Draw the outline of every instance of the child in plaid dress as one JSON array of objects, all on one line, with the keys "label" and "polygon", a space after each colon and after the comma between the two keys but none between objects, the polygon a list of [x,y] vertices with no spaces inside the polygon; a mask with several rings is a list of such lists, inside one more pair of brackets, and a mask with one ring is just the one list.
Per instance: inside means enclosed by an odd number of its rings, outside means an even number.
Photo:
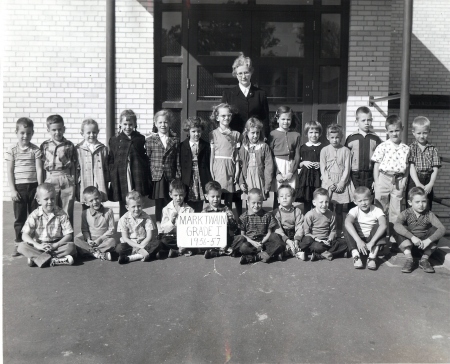
[{"label": "child in plaid dress", "polygon": [[183,124],[183,130],[189,133],[188,137],[181,143],[180,152],[181,179],[188,192],[186,200],[196,213],[202,211],[205,192],[205,185],[211,180],[210,165],[210,158],[211,152],[209,143],[202,139],[201,135],[205,128],[205,122],[198,117],[189,117]]}]

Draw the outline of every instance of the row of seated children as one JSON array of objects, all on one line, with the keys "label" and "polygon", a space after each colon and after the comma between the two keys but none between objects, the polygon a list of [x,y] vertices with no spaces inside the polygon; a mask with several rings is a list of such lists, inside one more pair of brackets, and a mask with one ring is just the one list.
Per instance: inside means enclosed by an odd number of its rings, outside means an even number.
[{"label": "row of seated children", "polygon": [[[359,254],[368,254],[367,269],[377,270],[377,254],[385,243],[386,220],[382,210],[372,205],[370,190],[365,187],[356,188],[354,198],[357,206],[350,211],[346,220],[346,241],[336,236],[335,214],[328,209],[329,201],[328,191],[320,187],[314,192],[313,209],[304,216],[299,208],[294,206],[294,191],[290,185],[282,185],[278,191],[280,207],[272,212],[262,210],[263,192],[258,189],[250,190],[248,196],[249,209],[241,215],[237,224],[231,211],[221,203],[221,186],[215,180],[207,184],[209,203],[203,212],[226,212],[228,220],[229,235],[225,249],[207,249],[204,253],[205,259],[223,255],[240,256],[240,263],[244,264],[261,261],[268,262],[272,259],[283,260],[288,256],[296,256],[304,261],[311,252],[311,261],[323,259],[333,260],[350,252],[354,259],[355,268],[364,268]],[[111,210],[103,206],[98,190],[92,186],[85,189],[83,196],[89,208],[82,212],[82,238],[78,236],[73,244],[73,229],[65,212],[55,205],[55,188],[46,182],[38,186],[36,196],[40,207],[30,214],[22,230],[23,240],[17,250],[26,257],[29,266],[39,266],[72,265],[77,255],[89,255],[99,259],[112,260],[117,256],[119,265],[138,260],[143,261],[194,254],[200,252],[180,247],[176,235],[176,227],[179,214],[194,211],[184,202],[185,190],[181,181],[175,180],[170,183],[170,193],[173,200],[163,209],[164,232],[156,237],[156,227],[149,215],[143,211],[142,196],[134,190],[127,194],[127,213],[120,218],[117,231],[121,233],[118,245],[114,237],[114,218]],[[433,213],[427,209],[426,191],[417,186],[409,192],[409,201],[411,208],[403,212],[394,226],[400,247],[404,250],[407,260],[402,272],[409,272],[413,270],[412,249],[424,251],[419,266],[426,272],[435,272],[428,260],[446,230]],[[240,228],[240,235],[235,235],[236,228]]]},{"label": "row of seated children", "polygon": [[[60,115],[52,115],[46,120],[51,139],[43,143],[40,149],[30,143],[33,132],[33,124],[31,120],[24,118],[18,120],[16,128],[19,143],[6,152],[10,185],[15,187],[12,191],[16,219],[15,226],[17,243],[21,241],[20,232],[27,214],[33,207],[35,187],[43,180],[43,169],[47,175],[46,181],[54,185],[58,202],[69,215],[69,222],[73,221],[73,201],[75,180],[79,180],[81,186],[97,185],[103,201],[107,198],[106,183],[110,175],[115,175],[120,181],[113,184],[113,201],[115,191],[122,195],[128,190],[135,188],[145,190],[145,162],[150,161],[152,177],[159,174],[163,176],[159,184],[155,182],[153,191],[168,196],[168,178],[179,160],[175,153],[168,153],[177,142],[166,135],[170,132],[169,122],[171,113],[165,110],[154,115],[157,132],[146,141],[136,130],[136,115],[127,109],[121,116],[122,133],[110,140],[111,152],[97,140],[98,124],[90,119],[83,121],[82,134],[85,139],[74,151],[73,144],[64,138],[64,123]],[[411,183],[424,187],[430,198],[440,163],[436,148],[426,141],[430,126],[428,119],[422,117],[414,119],[413,130],[416,140],[411,146],[411,150],[400,141],[402,123],[397,116],[388,117],[386,124],[390,139],[374,149],[377,143],[370,131],[371,112],[361,108],[357,110],[358,135],[351,135],[346,142],[352,152],[340,145],[343,130],[335,124],[328,128],[327,135],[330,145],[320,150],[320,163],[306,160],[307,153],[301,155],[302,176],[306,184],[301,189],[306,206],[308,206],[308,197],[317,186],[317,174],[323,186],[327,188],[331,196],[331,205],[336,204],[337,218],[342,216],[339,210],[340,204],[352,201],[352,182],[371,186],[370,170],[365,170],[363,164],[367,164],[367,155],[373,153],[371,160],[376,162],[373,173],[375,181],[375,197],[385,212],[389,211],[389,221],[393,224],[399,212],[399,202],[403,197],[408,171],[408,155],[411,166]],[[271,134],[271,148],[267,151],[261,137],[259,120],[252,118],[247,123],[246,147],[240,149],[238,163],[228,163],[229,157],[212,152],[210,170],[213,175],[223,176],[234,185],[238,175],[244,192],[258,185],[267,194],[270,185],[271,151],[273,151],[276,168],[276,186],[291,182],[297,165],[298,143],[287,143],[286,152],[281,152],[278,135],[284,131],[288,142],[293,111],[281,106],[274,118],[280,127]],[[200,134],[203,125],[200,120],[188,120],[190,137],[184,143],[192,153],[191,165],[184,163],[188,170],[183,175],[184,186],[189,186],[188,202],[193,203],[191,196],[202,197],[207,174],[205,167],[205,158],[200,164],[200,155],[191,151],[196,148],[201,149]],[[231,131],[227,128],[231,114],[231,107],[222,104],[215,108],[212,117],[219,125],[217,132],[219,136],[215,142],[213,132],[211,143],[213,151],[221,145],[220,136],[226,136],[225,140],[230,141]],[[322,147],[317,141],[321,131],[321,124],[313,123],[306,127],[309,141],[303,147]],[[152,137],[158,139],[167,150],[152,152]],[[155,198],[156,203],[156,220],[162,213],[162,202],[167,202],[166,198]],[[225,159],[224,165],[217,169],[212,161]],[[239,138],[238,136],[231,148],[235,157]],[[226,189],[222,188],[226,203],[231,201]],[[230,178],[229,168],[236,170],[235,178]],[[243,173],[237,173],[238,168],[233,165],[242,165]],[[195,212],[204,204],[198,201]],[[358,171],[353,171],[354,165],[360,166]],[[125,165],[125,171],[118,170]],[[164,144],[164,131],[167,139]],[[353,160],[349,164],[350,154]],[[264,153],[257,153],[256,148]],[[348,177],[350,171],[351,183]]]}]

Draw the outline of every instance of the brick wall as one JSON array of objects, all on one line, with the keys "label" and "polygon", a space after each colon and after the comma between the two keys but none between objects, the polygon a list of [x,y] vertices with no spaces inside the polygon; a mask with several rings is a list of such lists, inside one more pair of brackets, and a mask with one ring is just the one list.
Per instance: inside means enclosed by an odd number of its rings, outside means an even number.
[{"label": "brick wall", "polygon": [[[355,112],[358,106],[369,106],[369,96],[379,97],[387,96],[389,89],[390,22],[391,0],[352,0],[350,12],[350,31],[347,108],[346,123],[346,134],[348,135],[357,130],[355,123]],[[374,131],[383,138],[385,137],[384,126],[385,116],[387,112],[387,102],[379,102],[377,108],[371,108],[374,119],[373,123]]]},{"label": "brick wall", "polygon": [[[105,18],[106,14],[105,1],[94,0],[62,2],[57,0],[4,0],[2,4],[1,15],[4,29],[3,60],[4,93],[3,136],[4,148],[15,142],[15,121],[22,116],[30,117],[35,123],[35,132],[32,142],[39,145],[47,138],[45,120],[48,115],[58,113],[64,117],[66,124],[66,138],[76,143],[81,141],[80,126],[83,119],[90,117],[98,121],[101,127],[99,140],[105,144],[105,107],[105,65],[106,47]],[[117,101],[117,115],[125,108],[133,108],[139,116],[138,126],[141,132],[149,131],[153,112],[153,1],[117,0],[116,5]],[[4,163],[3,174],[3,199],[10,199]]]}]

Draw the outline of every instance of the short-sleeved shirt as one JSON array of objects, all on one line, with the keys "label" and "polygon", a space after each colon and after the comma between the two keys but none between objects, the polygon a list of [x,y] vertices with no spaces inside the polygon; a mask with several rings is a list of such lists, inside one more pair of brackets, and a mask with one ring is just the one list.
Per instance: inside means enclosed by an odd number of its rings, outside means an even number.
[{"label": "short-sleeved shirt", "polygon": [[378,219],[385,215],[381,209],[373,205],[371,205],[367,213],[363,211],[357,206],[349,210],[348,215],[352,216],[358,224],[355,225],[355,228],[358,234],[361,238],[368,238],[374,225],[378,224]]},{"label": "short-sleeved shirt", "polygon": [[136,239],[139,243],[146,238],[149,233],[156,229],[150,216],[146,213],[142,211],[138,218],[134,218],[130,212],[127,212],[120,218],[117,231],[119,232],[123,232],[127,231],[129,239]]},{"label": "short-sleeved shirt", "polygon": [[14,162],[14,176],[15,184],[19,184],[34,183],[38,182],[37,180],[36,165],[36,159],[41,159],[42,154],[39,148],[35,145],[31,143],[25,148],[21,148],[18,143],[15,145],[10,147],[5,153],[5,160]]},{"label": "short-sleeved shirt", "polygon": [[267,234],[270,228],[277,228],[278,224],[276,220],[271,213],[261,209],[257,213],[253,214],[248,214],[248,211],[244,212],[239,218],[239,227],[244,234],[253,240],[260,242]]},{"label": "short-sleeved shirt", "polygon": [[103,206],[97,211],[91,212],[90,208],[82,211],[81,228],[82,233],[89,232],[91,239],[96,239],[100,237],[112,237],[114,233],[114,215],[112,210]]},{"label": "short-sleeved shirt", "polygon": [[405,173],[408,165],[409,159],[410,150],[408,146],[404,143],[396,144],[389,140],[387,140],[379,145],[376,149],[372,157],[372,161],[380,164],[379,169],[380,171],[391,174],[396,174]]},{"label": "short-sleeved shirt", "polygon": [[416,171],[420,173],[433,173],[433,167],[437,167],[440,168],[442,164],[439,156],[438,155],[438,150],[433,144],[429,143],[426,145],[424,150],[421,149],[418,142],[414,141],[410,146],[410,153],[409,162],[415,165]]},{"label": "short-sleeved shirt", "polygon": [[73,229],[70,223],[68,215],[59,207],[55,206],[53,212],[48,214],[44,212],[44,211],[41,205],[40,207],[32,212],[28,217],[22,230],[22,233],[25,233],[41,242],[48,242],[60,239],[65,235],[73,233]]},{"label": "short-sleeved shirt", "polygon": [[42,143],[40,148],[42,153],[42,157],[44,164],[44,169],[49,172],[54,171],[60,171],[68,169],[72,167],[76,161],[77,155],[74,144],[63,137],[62,142],[58,144],[51,139],[48,140]]}]

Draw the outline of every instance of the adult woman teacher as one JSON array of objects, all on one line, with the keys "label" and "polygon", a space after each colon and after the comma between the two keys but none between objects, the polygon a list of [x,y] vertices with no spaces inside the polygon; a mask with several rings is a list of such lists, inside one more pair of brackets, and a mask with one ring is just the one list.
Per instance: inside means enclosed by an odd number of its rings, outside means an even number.
[{"label": "adult woman teacher", "polygon": [[[229,126],[233,130],[235,130],[242,134],[247,120],[251,117],[256,117],[264,124],[264,134],[267,138],[270,132],[269,123],[269,110],[268,103],[265,91],[251,84],[251,77],[254,70],[250,58],[241,53],[239,57],[234,62],[232,66],[232,75],[237,78],[238,82],[237,86],[230,88],[224,90],[222,97],[222,102],[227,103],[233,107],[233,116]],[[242,215],[242,206],[241,193],[235,193],[233,198],[238,216]]]},{"label": "adult woman teacher", "polygon": [[270,132],[269,123],[269,110],[268,103],[265,91],[251,84],[251,77],[254,70],[250,57],[245,57],[242,53],[234,62],[232,68],[232,75],[237,78],[238,82],[237,86],[230,88],[224,90],[222,97],[222,102],[233,106],[235,113],[230,124],[230,129],[243,132],[245,124],[250,117],[256,117],[263,123],[265,136],[268,137]]}]

